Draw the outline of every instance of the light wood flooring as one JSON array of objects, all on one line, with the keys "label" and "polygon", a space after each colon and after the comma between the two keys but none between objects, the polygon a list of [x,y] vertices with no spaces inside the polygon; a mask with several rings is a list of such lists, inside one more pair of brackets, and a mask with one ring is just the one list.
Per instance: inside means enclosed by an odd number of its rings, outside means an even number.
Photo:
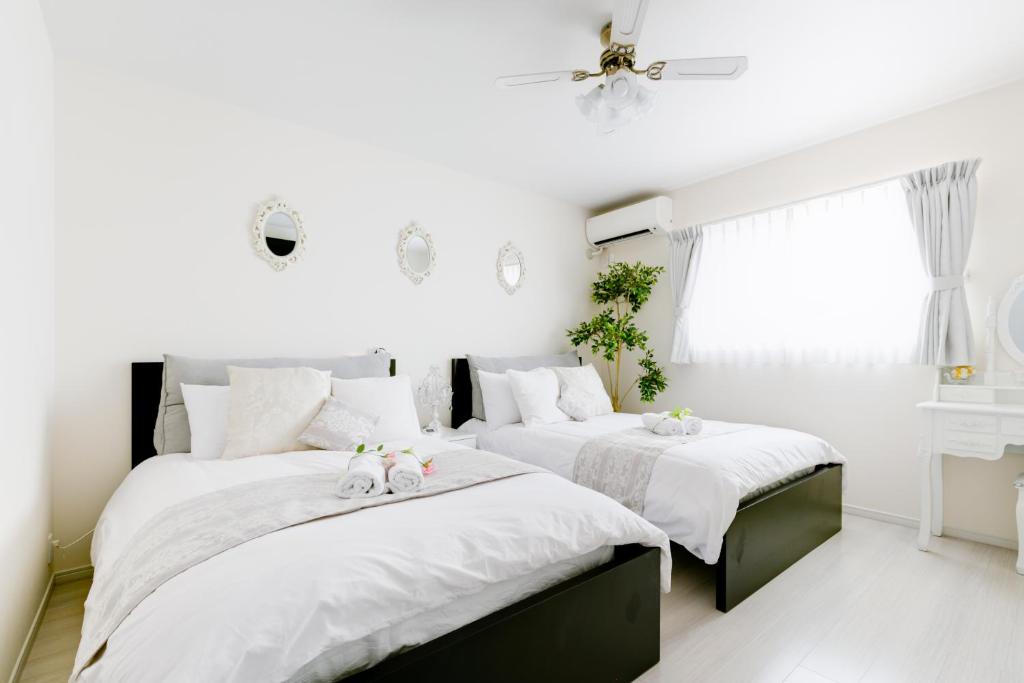
[{"label": "light wood flooring", "polygon": [[[912,529],[846,515],[842,532],[726,615],[714,610],[713,574],[706,567],[683,556],[676,557],[672,592],[663,598],[661,663],[641,677],[641,683],[726,682],[845,683],[849,681],[934,681],[994,683],[1024,680],[1024,577],[1014,572],[1015,554],[1008,550],[949,538],[934,539],[930,553],[917,551]],[[21,680],[25,683],[66,681],[73,663],[89,579],[56,586]]]}]

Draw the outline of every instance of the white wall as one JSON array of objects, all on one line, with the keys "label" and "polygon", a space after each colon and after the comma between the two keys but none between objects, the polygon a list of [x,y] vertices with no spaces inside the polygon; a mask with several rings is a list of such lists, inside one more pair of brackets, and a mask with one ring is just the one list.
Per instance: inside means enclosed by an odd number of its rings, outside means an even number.
[{"label": "white wall", "polygon": [[0,454],[0,634],[0,680],[7,680],[48,582],[47,545],[51,509],[47,428],[51,407],[53,374],[53,67],[49,41],[36,0],[13,0],[0,3],[0,201],[4,207],[0,217],[0,238],[5,256],[0,272],[0,432],[4,441]]},{"label": "white wall", "polygon": [[[986,301],[990,295],[1001,296],[1014,277],[1024,272],[1024,211],[1020,210],[1024,168],[1024,82],[1018,82],[674,191],[674,225],[681,226],[718,219],[881,179],[951,160],[982,156],[976,229],[968,266],[970,276],[967,291],[981,359]],[[914,366],[845,367],[835,366],[753,367],[701,366],[669,366],[670,389],[656,404],[660,406],[689,405],[700,414],[717,418],[788,426],[815,433],[833,442],[850,460],[846,503],[917,519],[919,500],[916,455],[918,426],[914,403],[930,398],[932,371]],[[1024,458],[1013,454],[996,463],[946,458],[946,526],[1015,542],[1013,477],[1024,469]],[[671,295],[667,275],[639,321],[649,329],[660,359],[667,361],[671,338]],[[614,258],[668,265],[665,240],[649,239],[625,244],[614,250]],[[1002,369],[1012,367],[1009,358],[1001,353]]]},{"label": "white wall", "polygon": [[[421,380],[429,366],[468,352],[515,354],[568,348],[563,332],[588,312],[587,285],[595,268],[585,257],[582,209],[185,93],[58,61],[57,70],[57,243],[58,385],[54,485],[56,529],[71,538],[92,526],[107,498],[129,469],[129,362],[158,359],[163,352],[209,356],[322,355],[361,352],[378,345],[388,348],[399,360],[399,371]],[[302,212],[309,241],[305,259],[285,272],[275,272],[255,255],[248,236],[257,205],[277,195]],[[436,274],[417,287],[398,271],[395,253],[397,234],[413,219],[432,233],[439,254]],[[510,238],[524,252],[527,266],[524,288],[510,297],[495,280],[498,248]],[[69,567],[89,562],[84,550],[59,558],[59,566]],[[288,97],[287,84],[268,84],[267,97]]]}]

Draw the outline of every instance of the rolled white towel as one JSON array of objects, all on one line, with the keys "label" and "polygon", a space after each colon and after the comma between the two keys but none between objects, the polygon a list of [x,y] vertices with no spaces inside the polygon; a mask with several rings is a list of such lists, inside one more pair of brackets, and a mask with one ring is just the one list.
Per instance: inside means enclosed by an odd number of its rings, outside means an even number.
[{"label": "rolled white towel", "polygon": [[353,456],[350,461],[347,472],[340,477],[336,489],[336,494],[343,498],[365,498],[377,496],[383,494],[386,488],[386,470],[382,458],[375,454],[359,454]]},{"label": "rolled white towel", "polygon": [[424,477],[422,463],[414,456],[407,453],[397,452],[395,456],[393,465],[387,470],[387,480],[388,490],[394,493],[410,492],[418,490],[423,485]]},{"label": "rolled white towel", "polygon": [[670,416],[666,413],[644,413],[642,416],[642,422],[647,429],[658,435],[669,436],[683,435],[685,433],[683,422]]},{"label": "rolled white towel", "polygon": [[701,418],[694,416],[687,416],[682,419],[683,431],[682,433],[689,436],[699,435],[703,427],[703,421]]}]

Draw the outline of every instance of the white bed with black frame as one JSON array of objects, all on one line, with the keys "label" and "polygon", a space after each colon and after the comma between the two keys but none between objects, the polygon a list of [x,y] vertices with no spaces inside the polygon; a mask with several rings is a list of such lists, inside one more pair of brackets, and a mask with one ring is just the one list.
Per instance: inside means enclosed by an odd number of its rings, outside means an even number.
[{"label": "white bed with black frame", "polygon": [[[667,448],[656,460],[646,488],[646,499],[637,511],[668,534],[671,541],[716,568],[716,607],[725,613],[841,529],[843,456],[824,440],[795,430],[706,421],[700,439],[679,439],[678,446],[667,441],[670,437],[650,437],[666,440]],[[581,422],[570,421],[526,427],[521,422],[493,428],[473,416],[473,383],[468,359],[452,359],[453,392],[452,427],[477,434],[478,446],[552,471],[573,480],[576,460],[584,447],[606,437],[642,428],[641,416],[622,413],[600,415]],[[525,371],[528,357],[519,357],[517,368]]]},{"label": "white bed with black frame", "polygon": [[[545,472],[529,472],[445,492],[298,523],[247,540],[163,578],[127,610],[120,596],[102,588],[113,580],[138,594],[137,584],[153,580],[132,567],[133,547],[148,547],[146,530],[196,499],[255,484],[267,492],[299,475],[338,478],[351,454],[309,450],[224,460],[201,460],[184,453],[155,454],[153,437],[163,374],[163,363],[132,363],[132,471],[111,498],[100,519],[93,547],[95,574],[73,680],[190,681],[418,681],[631,680],[659,661],[660,591],[667,590],[671,568],[668,541],[661,531],[600,495]],[[419,453],[440,458],[462,447],[429,437],[386,445],[387,449],[413,445]],[[95,623],[114,625],[96,638]],[[185,525],[180,535],[202,534]]]}]

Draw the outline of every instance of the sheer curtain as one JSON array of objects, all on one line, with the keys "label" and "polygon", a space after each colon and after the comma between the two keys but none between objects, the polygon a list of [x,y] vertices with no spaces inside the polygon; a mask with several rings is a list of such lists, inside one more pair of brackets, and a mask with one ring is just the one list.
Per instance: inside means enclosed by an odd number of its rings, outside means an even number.
[{"label": "sheer curtain", "polygon": [[702,259],[690,306],[690,353],[676,362],[789,363],[884,363],[913,361],[921,308],[927,288],[904,192],[897,180],[704,226]]}]

